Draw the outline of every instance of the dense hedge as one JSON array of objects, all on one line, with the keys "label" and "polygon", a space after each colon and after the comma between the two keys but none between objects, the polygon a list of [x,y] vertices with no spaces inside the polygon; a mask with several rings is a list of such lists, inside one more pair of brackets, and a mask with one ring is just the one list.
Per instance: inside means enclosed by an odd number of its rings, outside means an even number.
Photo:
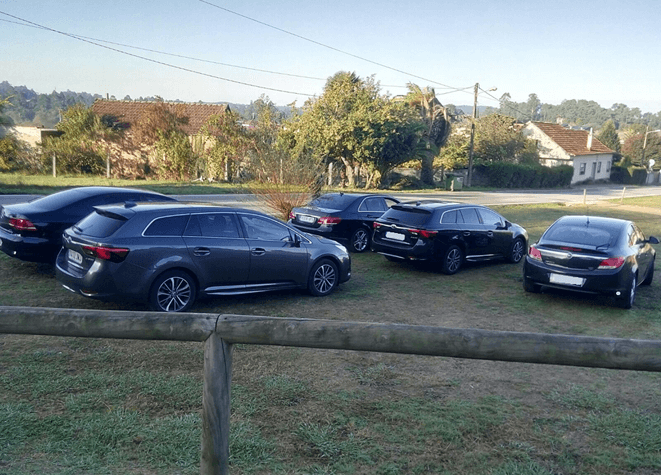
[{"label": "dense hedge", "polygon": [[543,188],[566,187],[570,186],[573,173],[573,167],[564,165],[555,167],[547,167],[539,165],[524,165],[502,162],[495,162],[490,164],[477,165],[474,169],[474,173],[479,177],[479,181],[480,185],[501,188]]},{"label": "dense hedge", "polygon": [[624,184],[643,185],[645,184],[647,177],[647,171],[644,167],[625,166],[613,165],[611,169],[611,181],[614,183]]}]

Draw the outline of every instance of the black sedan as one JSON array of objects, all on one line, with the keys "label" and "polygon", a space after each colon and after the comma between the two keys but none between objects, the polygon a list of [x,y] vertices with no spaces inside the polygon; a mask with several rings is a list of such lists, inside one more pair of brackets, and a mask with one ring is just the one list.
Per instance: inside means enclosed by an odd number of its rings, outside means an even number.
[{"label": "black sedan", "polygon": [[348,244],[350,251],[361,252],[368,250],[370,246],[373,222],[377,219],[393,205],[400,201],[386,195],[345,193],[329,193],[316,198],[304,207],[294,208],[290,214],[290,224],[303,231],[313,234],[321,235]]},{"label": "black sedan", "polygon": [[282,222],[259,212],[213,205],[213,204],[172,203],[147,203],[103,206],[64,232],[64,246],[57,257],[56,278],[65,288],[83,296],[104,300],[136,301],[149,302],[153,310],[181,312],[190,309],[197,297],[248,294],[273,290],[302,288],[317,296],[329,295],[339,284],[350,279],[351,263],[347,249],[335,241],[302,233]]},{"label": "black sedan", "polygon": [[122,202],[161,201],[177,201],[163,194],[138,189],[107,187],[80,187],[59,192],[35,199],[29,202],[9,205],[0,208],[0,249],[8,255],[25,261],[53,263],[62,245],[62,232],[92,212],[95,206]]},{"label": "black sedan", "polygon": [[503,258],[513,263],[519,263],[527,249],[528,235],[524,228],[508,221],[498,213],[486,207],[477,205],[429,201],[425,202],[396,204],[375,222],[371,249],[392,261],[414,260],[439,262],[441,271],[447,274],[457,273],[465,261],[478,261]]},{"label": "black sedan", "polygon": [[523,268],[523,286],[527,292],[539,292],[543,286],[579,292],[614,296],[621,307],[628,309],[633,306],[636,290],[639,285],[651,285],[654,273],[655,249],[650,245],[660,243],[656,237],[646,238],[638,227],[631,221],[603,217],[583,216],[566,216],[559,219],[546,230],[538,242],[531,246]]}]

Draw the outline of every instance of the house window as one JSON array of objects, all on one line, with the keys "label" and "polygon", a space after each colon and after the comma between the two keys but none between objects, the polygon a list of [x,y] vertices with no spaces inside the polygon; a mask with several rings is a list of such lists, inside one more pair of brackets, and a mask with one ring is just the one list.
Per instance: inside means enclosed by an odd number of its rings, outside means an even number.
[{"label": "house window", "polygon": [[600,173],[601,171],[602,162],[600,160],[597,164],[597,173]]},{"label": "house window", "polygon": [[581,175],[585,175],[586,169],[586,163],[582,163],[580,164],[579,173]]}]

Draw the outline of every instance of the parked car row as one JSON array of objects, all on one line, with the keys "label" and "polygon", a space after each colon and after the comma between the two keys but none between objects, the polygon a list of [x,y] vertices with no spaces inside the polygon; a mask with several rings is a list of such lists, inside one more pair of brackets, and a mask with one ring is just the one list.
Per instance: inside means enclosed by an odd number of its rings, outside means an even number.
[{"label": "parked car row", "polygon": [[155,311],[187,312],[199,297],[251,293],[283,289],[306,289],[314,296],[325,296],[351,277],[351,259],[344,242],[352,252],[374,251],[393,262],[428,261],[448,276],[457,273],[465,263],[501,259],[515,264],[523,261],[523,286],[526,292],[538,292],[547,287],[614,296],[621,307],[632,308],[637,287],[653,283],[656,237],[645,238],[641,230],[631,221],[600,217],[564,216],[547,229],[538,242],[529,246],[527,230],[485,206],[437,201],[400,202],[391,196],[376,194],[332,193],[320,196],[304,207],[294,208],[287,224],[260,212],[205,203],[185,203],[157,193],[108,187],[83,187],[56,193],[27,203],[0,207],[0,250],[13,257],[29,261],[55,262],[57,280],[68,290],[83,296],[104,300],[130,300],[148,302]]}]

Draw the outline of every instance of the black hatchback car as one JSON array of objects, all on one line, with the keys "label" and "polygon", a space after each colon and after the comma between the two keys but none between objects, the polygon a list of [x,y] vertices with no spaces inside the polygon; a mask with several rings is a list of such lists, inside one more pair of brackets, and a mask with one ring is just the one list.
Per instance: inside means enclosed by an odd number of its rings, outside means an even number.
[{"label": "black hatchback car", "polygon": [[316,296],[328,295],[341,283],[350,279],[351,263],[347,248],[334,241],[302,233],[282,222],[259,212],[208,204],[178,203],[134,204],[103,206],[63,233],[64,246],[57,257],[56,278],[66,288],[83,296],[105,300],[127,300],[147,302],[157,311],[188,311],[199,295],[210,296],[245,294],[281,289],[304,288]]},{"label": "black hatchback car", "polygon": [[653,279],[656,250],[650,245],[659,243],[658,239],[652,236],[648,240],[634,222],[619,219],[588,216],[566,216],[559,219],[546,230],[538,242],[531,246],[523,267],[523,286],[527,292],[539,292],[542,287],[551,287],[585,293],[609,295],[615,297],[620,306],[627,309],[632,307],[638,285],[650,285]]},{"label": "black hatchback car", "polygon": [[26,261],[53,263],[62,245],[61,239],[63,231],[94,211],[94,206],[131,201],[132,202],[176,201],[175,199],[159,193],[137,189],[93,186],[95,187],[81,187],[62,191],[27,202],[0,207],[0,249],[8,255]]},{"label": "black hatchback car", "polygon": [[351,251],[360,252],[368,250],[370,246],[373,222],[377,219],[393,205],[400,202],[391,196],[373,194],[337,193],[329,193],[316,198],[304,207],[294,208],[290,214],[289,223],[302,231],[327,237],[345,243]]},{"label": "black hatchback car", "polygon": [[418,260],[437,261],[445,274],[457,273],[465,261],[477,261],[502,258],[517,264],[526,253],[528,238],[526,230],[520,226],[510,222],[494,211],[486,207],[478,205],[428,201],[394,205],[375,222],[371,248],[391,261]]}]

